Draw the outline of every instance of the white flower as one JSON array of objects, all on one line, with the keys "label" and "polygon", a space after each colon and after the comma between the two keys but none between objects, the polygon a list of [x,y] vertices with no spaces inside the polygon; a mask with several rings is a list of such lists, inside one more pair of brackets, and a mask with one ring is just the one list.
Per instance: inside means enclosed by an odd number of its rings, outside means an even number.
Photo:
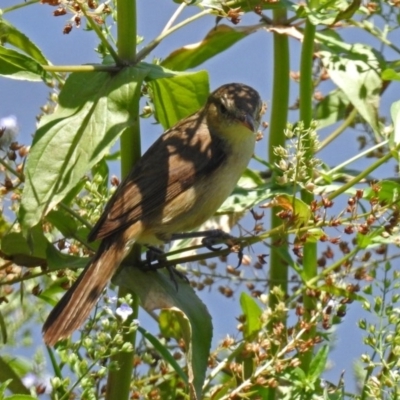
[{"label": "white flower", "polygon": [[127,304],[126,303],[122,303],[121,306],[116,309],[116,314],[123,320],[121,321],[125,321],[133,312],[132,308]]},{"label": "white flower", "polygon": [[11,115],[0,119],[0,135],[1,133],[0,142],[0,150],[7,151],[10,145],[15,139],[18,133],[19,129],[17,122],[17,118],[13,115]]}]

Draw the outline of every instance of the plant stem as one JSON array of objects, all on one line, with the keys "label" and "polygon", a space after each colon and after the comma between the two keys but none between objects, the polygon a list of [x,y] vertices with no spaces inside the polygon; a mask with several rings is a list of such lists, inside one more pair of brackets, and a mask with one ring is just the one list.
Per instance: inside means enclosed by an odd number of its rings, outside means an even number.
[{"label": "plant stem", "polygon": [[122,64],[121,59],[117,53],[108,41],[101,30],[98,25],[88,14],[85,8],[86,7],[81,7],[80,9],[85,16],[88,23],[97,35],[102,43],[109,52],[110,54],[113,58],[116,64],[120,65]]},{"label": "plant stem", "polygon": [[[274,165],[276,157],[274,153],[274,147],[285,146],[285,137],[284,132],[287,122],[289,95],[289,53],[288,36],[273,33],[274,49],[274,71],[272,100],[270,124],[269,147],[269,160],[270,164]],[[283,291],[287,292],[287,284],[288,268],[286,262],[280,257],[280,253],[275,246],[271,246],[270,263],[270,286],[280,285]],[[286,12],[283,10],[275,10],[273,15],[274,23],[279,24],[283,23],[286,18]],[[276,216],[276,212],[271,210],[271,228],[273,229],[281,225],[282,221]],[[271,238],[271,243],[278,241],[284,242],[285,238],[280,234]],[[271,296],[270,307],[275,307],[275,301]]]},{"label": "plant stem", "polygon": [[208,9],[201,12],[191,17],[190,17],[174,26],[169,29],[164,29],[161,34],[152,41],[139,52],[137,54],[136,58],[136,62],[142,61],[153,49],[157,47],[160,42],[166,37],[184,26],[208,14],[212,13],[212,9]]},{"label": "plant stem", "polygon": [[186,7],[186,3],[184,2],[182,2],[165,26],[161,33],[162,34],[169,30],[178,17],[184,9]]},{"label": "plant stem", "polygon": [[385,163],[389,161],[393,156],[391,152],[388,152],[386,155],[379,159],[360,173],[355,177],[335,191],[327,196],[328,200],[332,200],[349,189],[353,187],[372,172],[380,166]]},{"label": "plant stem", "polygon": [[[386,146],[389,142],[389,140],[386,140],[382,142],[375,145],[360,153],[356,153],[358,154],[346,160],[342,163],[330,169],[324,176],[328,176],[332,177],[333,176],[335,172],[339,171],[354,162],[365,157],[369,154],[382,147]],[[324,180],[324,177],[320,176],[315,179],[314,183],[316,184]]]},{"label": "plant stem", "polygon": [[23,3],[18,4],[13,6],[2,9],[2,14],[6,14],[7,13],[15,10],[21,8],[28,6],[32,4],[38,3],[41,0],[31,0]]},{"label": "plant stem", "polygon": [[[273,58],[274,62],[273,69],[273,87],[268,151],[270,164],[274,165],[276,158],[273,148],[285,145],[285,137],[284,132],[287,123],[289,94],[289,74],[290,66],[288,37],[275,32],[273,34],[274,51]],[[287,293],[288,287],[288,264],[280,255],[288,248],[286,237],[279,228],[282,224],[275,211],[271,208],[271,231],[277,230],[277,234],[271,236],[270,271],[269,270],[270,282],[270,290],[275,286],[279,286],[284,293]],[[281,9],[273,10],[273,22],[277,25],[285,23],[287,16],[286,10]],[[270,296],[269,301],[269,308],[274,309],[279,301],[275,296]],[[270,389],[268,399],[274,399],[276,395],[276,390]],[[272,331],[276,321],[270,321],[268,328]],[[284,317],[280,322],[286,324]],[[280,242],[279,247],[273,244]]]},{"label": "plant stem", "polygon": [[[301,54],[300,73],[300,119],[304,124],[305,129],[310,128],[313,110],[312,103],[314,87],[312,70],[313,64],[314,46],[314,42],[316,27],[307,19],[304,31],[304,36]],[[308,281],[318,275],[317,266],[317,243],[305,242],[303,250],[303,275],[305,280]],[[316,302],[315,298],[305,294],[303,298],[304,308],[304,318],[307,322],[311,321],[313,313],[316,307]],[[312,140],[308,135],[299,139],[303,141],[304,156],[305,160],[310,160],[314,157],[313,148],[311,141]],[[311,348],[299,356],[302,361],[302,369],[307,373],[313,356],[313,349]],[[314,195],[306,190],[301,190],[301,198],[305,203],[310,204],[314,199]],[[314,326],[310,325],[310,330],[305,333],[305,339],[315,337],[316,330]],[[308,167],[307,176],[312,176],[313,172],[312,167]]]},{"label": "plant stem", "polygon": [[353,108],[353,109],[339,127],[336,129],[326,138],[320,143],[320,148],[317,150],[319,151],[321,150],[329,144],[335,139],[346,129],[352,124],[358,112],[356,108]]},{"label": "plant stem", "polygon": [[71,66],[65,65],[58,66],[54,65],[41,65],[44,70],[50,72],[91,72],[95,71],[112,72],[118,72],[121,68],[117,66],[113,65],[69,65]]},{"label": "plant stem", "polygon": [[[135,61],[136,51],[136,40],[137,36],[136,27],[136,0],[117,0],[118,20],[117,32],[118,56],[123,64],[130,64]],[[107,383],[106,400],[126,400],[130,398],[130,385],[132,380],[134,351],[129,352],[119,352],[111,357],[112,361],[116,363],[118,367],[109,372]],[[139,101],[136,105],[136,113],[137,117],[135,123],[124,131],[121,137],[120,145],[121,161],[121,171],[122,177],[126,176],[141,156],[140,142]],[[133,312],[123,325],[129,326],[133,319],[138,319],[139,303],[138,296],[121,286],[118,292],[118,298],[125,297],[128,293],[132,295],[132,305]],[[135,349],[136,337],[136,329],[128,333],[124,333],[123,338],[124,342],[130,342]],[[134,259],[140,259],[140,246],[135,245],[131,254]]]}]

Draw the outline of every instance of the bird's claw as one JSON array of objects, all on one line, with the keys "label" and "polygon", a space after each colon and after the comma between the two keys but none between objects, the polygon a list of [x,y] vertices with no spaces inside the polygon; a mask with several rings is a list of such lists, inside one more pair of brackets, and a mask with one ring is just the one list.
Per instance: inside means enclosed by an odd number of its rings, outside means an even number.
[{"label": "bird's claw", "polygon": [[146,253],[146,260],[144,264],[144,269],[151,270],[149,271],[154,271],[162,268],[166,268],[169,274],[169,276],[174,285],[176,290],[178,290],[178,284],[176,278],[176,276],[185,281],[189,283],[189,281],[186,275],[179,271],[172,265],[166,263],[167,260],[164,252],[156,247],[148,246],[148,250]]},{"label": "bird's claw", "polygon": [[208,249],[212,251],[220,251],[222,248],[222,246],[217,247],[213,246],[218,242],[222,242],[227,245],[230,250],[238,253],[239,262],[236,268],[239,268],[242,263],[243,257],[243,250],[242,246],[238,240],[238,239],[231,235],[223,231],[220,230],[210,231],[210,233],[202,239],[202,244]]}]

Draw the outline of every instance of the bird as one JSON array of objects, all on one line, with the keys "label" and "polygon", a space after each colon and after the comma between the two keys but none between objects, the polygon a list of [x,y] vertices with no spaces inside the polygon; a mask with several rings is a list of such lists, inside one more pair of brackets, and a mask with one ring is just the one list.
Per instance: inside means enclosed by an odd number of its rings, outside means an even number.
[{"label": "bird", "polygon": [[43,338],[46,345],[53,346],[60,340],[70,337],[86,320],[110,280],[135,243],[153,246],[169,241],[174,233],[188,232],[197,228],[213,215],[232,192],[253,155],[257,133],[264,107],[258,92],[251,87],[240,83],[229,83],[220,87],[210,94],[205,105],[195,113],[183,119],[162,134],[143,155],[121,183],[106,205],[102,214],[88,235],[88,241],[101,240],[97,251],[78,278],[52,310],[43,326]]}]

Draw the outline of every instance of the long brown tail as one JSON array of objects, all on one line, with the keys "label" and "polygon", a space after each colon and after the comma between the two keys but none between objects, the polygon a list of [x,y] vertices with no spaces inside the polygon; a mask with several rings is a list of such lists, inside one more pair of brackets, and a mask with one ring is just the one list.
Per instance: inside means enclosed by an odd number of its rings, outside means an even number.
[{"label": "long brown tail", "polygon": [[72,287],[68,290],[50,313],[43,327],[43,332],[44,340],[47,345],[53,345],[61,339],[69,337],[74,331],[80,327],[87,318],[108,282],[116,271],[126,254],[126,244],[122,237],[116,237],[114,236],[103,240],[95,256],[86,267]]}]

